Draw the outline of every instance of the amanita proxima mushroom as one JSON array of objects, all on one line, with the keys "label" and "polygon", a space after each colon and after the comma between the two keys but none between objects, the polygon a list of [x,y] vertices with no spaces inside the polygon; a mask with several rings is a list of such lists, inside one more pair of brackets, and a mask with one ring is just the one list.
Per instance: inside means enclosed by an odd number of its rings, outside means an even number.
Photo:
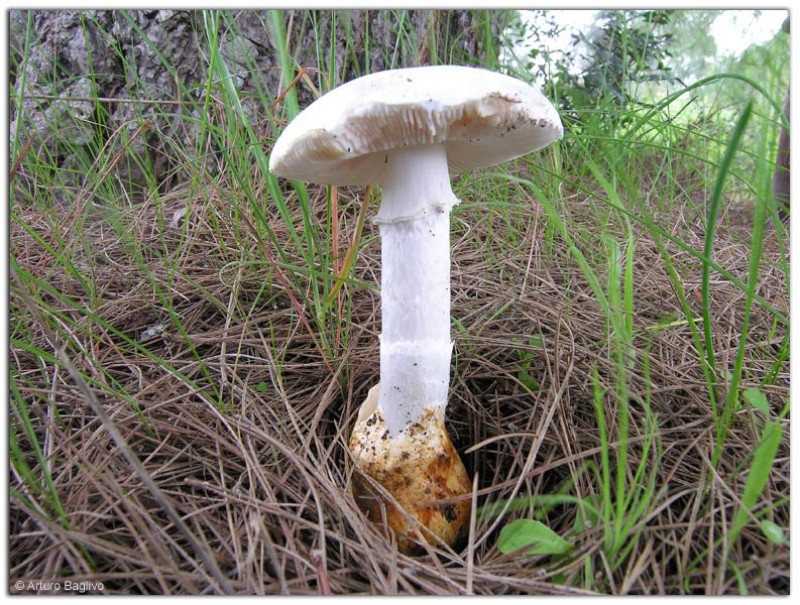
[{"label": "amanita proxima mushroom", "polygon": [[376,522],[386,510],[388,525],[397,533],[401,550],[409,551],[421,536],[434,544],[437,538],[452,546],[469,517],[471,483],[444,426],[452,346],[450,335],[450,271],[449,214],[458,201],[451,190],[449,171],[463,171],[494,165],[544,147],[562,137],[563,129],[556,109],[536,88],[508,76],[482,69],[451,66],[435,66],[385,71],[361,77],[336,88],[310,105],[284,129],[270,156],[270,170],[277,176],[328,185],[380,185],[383,194],[377,217],[382,243],[380,383],[371,389],[361,409],[350,440],[350,449],[360,470],[385,488],[402,511],[390,501],[381,503],[365,479],[357,476],[355,490],[361,508]]}]

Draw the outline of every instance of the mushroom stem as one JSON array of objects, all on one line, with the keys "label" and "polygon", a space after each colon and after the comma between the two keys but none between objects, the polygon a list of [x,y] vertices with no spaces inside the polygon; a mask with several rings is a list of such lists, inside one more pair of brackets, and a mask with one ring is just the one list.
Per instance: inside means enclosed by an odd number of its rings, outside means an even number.
[{"label": "mushroom stem", "polygon": [[450,336],[450,210],[458,201],[451,189],[445,145],[436,143],[403,147],[387,152],[385,170],[380,181],[382,192],[381,207],[376,220],[380,227],[382,246],[382,330],[380,342],[380,383],[379,406],[389,431],[393,437],[418,420],[427,408],[443,416],[447,401],[452,343]]},{"label": "mushroom stem", "polygon": [[448,164],[444,143],[402,147],[388,152],[381,179],[382,201],[376,221],[380,226],[382,242],[382,330],[380,344],[380,384],[372,388],[360,411],[349,444],[361,471],[382,485],[412,521],[392,505],[385,507],[362,478],[356,477],[353,488],[360,505],[371,519],[379,521],[385,511],[387,524],[396,533],[400,550],[413,553],[417,540],[442,540],[452,546],[462,531],[470,509],[470,500],[452,500],[469,492],[470,485],[466,472],[445,428],[444,417],[447,402],[452,344],[450,336],[450,268],[449,217],[452,206],[458,202],[450,187]]}]

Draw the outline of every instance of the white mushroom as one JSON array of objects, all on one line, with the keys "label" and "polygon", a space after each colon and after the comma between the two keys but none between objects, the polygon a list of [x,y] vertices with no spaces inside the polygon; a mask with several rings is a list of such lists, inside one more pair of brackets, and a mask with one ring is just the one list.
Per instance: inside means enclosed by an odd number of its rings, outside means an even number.
[{"label": "white mushroom", "polygon": [[[311,104],[288,125],[272,149],[269,168],[277,176],[328,185],[380,185],[383,194],[377,218],[382,242],[380,381],[363,404],[349,443],[360,469],[384,486],[403,510],[444,541],[452,545],[469,513],[469,499],[451,500],[471,491],[470,481],[443,425],[447,402],[452,345],[450,334],[450,269],[449,214],[457,200],[450,187],[450,172],[491,166],[541,148],[561,138],[564,132],[557,111],[536,88],[505,75],[472,67],[434,66],[392,70],[365,76],[338,87]],[[398,533],[402,550],[409,550],[420,529],[393,506],[388,506],[388,524]],[[382,509],[363,480],[355,486],[363,508],[377,520]]]}]

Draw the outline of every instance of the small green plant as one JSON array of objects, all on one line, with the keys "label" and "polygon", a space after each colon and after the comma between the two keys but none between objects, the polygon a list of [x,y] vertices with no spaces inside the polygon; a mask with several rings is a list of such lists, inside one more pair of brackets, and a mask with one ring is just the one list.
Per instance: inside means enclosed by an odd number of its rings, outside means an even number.
[{"label": "small green plant", "polygon": [[502,553],[520,553],[525,556],[540,555],[565,555],[572,549],[572,545],[540,521],[528,519],[518,519],[502,527],[499,536],[497,546]]},{"label": "small green plant", "polygon": [[[534,354],[530,350],[519,348],[517,352],[519,359],[519,368],[517,372],[517,378],[524,387],[531,393],[536,392],[540,387],[539,383],[531,374],[531,362],[534,358]],[[537,348],[542,348],[543,343],[541,337],[531,337],[527,343],[528,347]]]}]

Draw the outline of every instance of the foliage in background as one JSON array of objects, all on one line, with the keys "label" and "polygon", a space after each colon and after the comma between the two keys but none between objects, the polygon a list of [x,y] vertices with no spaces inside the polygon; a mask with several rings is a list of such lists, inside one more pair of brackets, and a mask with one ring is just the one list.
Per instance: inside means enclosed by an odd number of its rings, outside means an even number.
[{"label": "foliage in background", "polygon": [[[558,99],[562,110],[575,118],[593,108],[608,113],[606,126],[613,132],[619,121],[629,123],[632,111],[652,106],[655,101],[706,76],[728,71],[766,83],[770,94],[781,97],[788,84],[789,37],[779,32],[768,43],[747,48],[739,58],[718,56],[710,25],[724,12],[719,10],[598,10],[594,24],[585,31],[573,28],[563,20],[557,20],[551,11],[539,9],[529,11],[532,16],[523,21],[519,13],[513,14],[506,32],[509,42],[529,49],[525,57],[512,53],[509,69],[543,84],[551,97]],[[736,85],[724,90],[715,89],[698,91],[699,97],[693,99],[691,109],[681,116],[681,122],[713,125],[724,115],[726,128],[732,126],[736,116],[736,111],[726,111],[726,107],[741,107],[749,92]],[[554,50],[549,40],[562,35],[570,31],[570,42]]]},{"label": "foliage in background", "polygon": [[535,72],[559,101],[563,111],[572,112],[576,109],[592,106],[625,107],[640,101],[637,92],[637,85],[647,81],[668,82],[674,81],[670,59],[672,55],[671,45],[674,35],[668,31],[674,11],[660,10],[633,11],[613,10],[599,11],[592,27],[585,32],[573,29],[567,46],[556,52],[542,49],[548,46],[548,39],[561,35],[568,29],[566,24],[555,20],[549,10],[535,10],[535,26],[525,24],[518,18],[511,26],[515,38],[525,41],[531,48],[525,64],[519,68]]}]

